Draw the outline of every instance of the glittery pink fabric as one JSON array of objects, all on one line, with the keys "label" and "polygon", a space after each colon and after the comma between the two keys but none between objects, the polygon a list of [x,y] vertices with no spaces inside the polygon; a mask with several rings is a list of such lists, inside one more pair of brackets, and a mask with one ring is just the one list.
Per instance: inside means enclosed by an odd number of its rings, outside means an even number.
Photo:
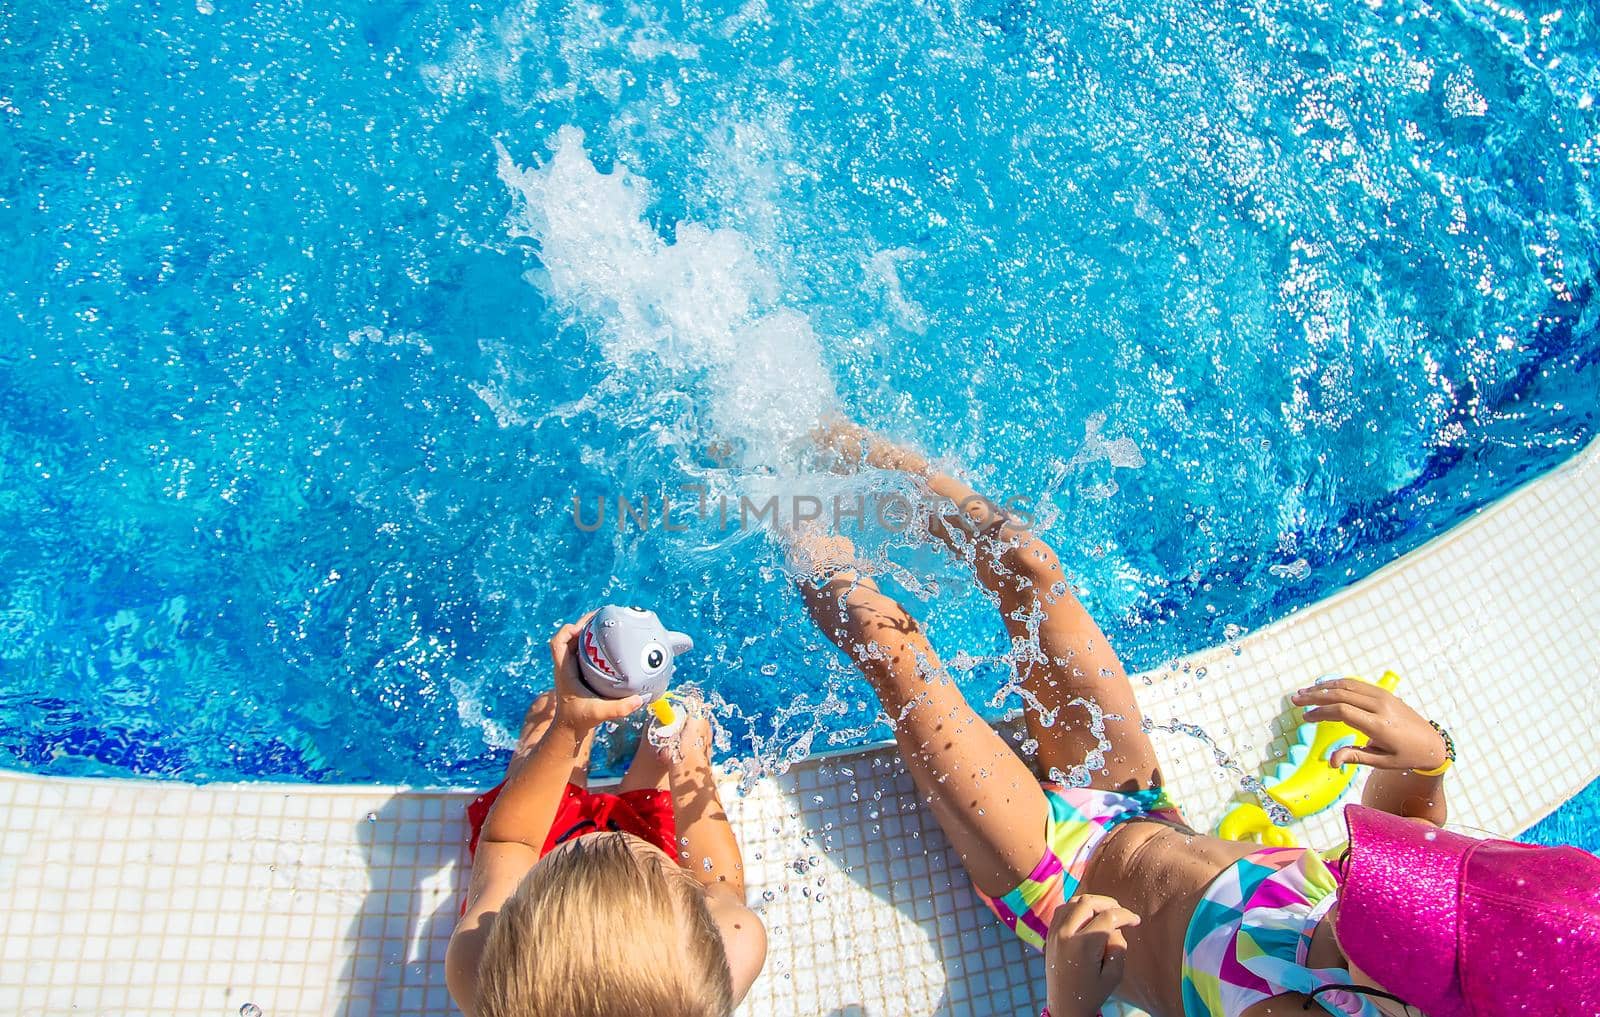
[{"label": "glittery pink fabric", "polygon": [[1337,939],[1351,962],[1381,985],[1432,1017],[1500,1017],[1504,1015],[1600,1015],[1600,858],[1572,847],[1550,848],[1466,837],[1353,804],[1345,809],[1350,841],[1336,922]]}]

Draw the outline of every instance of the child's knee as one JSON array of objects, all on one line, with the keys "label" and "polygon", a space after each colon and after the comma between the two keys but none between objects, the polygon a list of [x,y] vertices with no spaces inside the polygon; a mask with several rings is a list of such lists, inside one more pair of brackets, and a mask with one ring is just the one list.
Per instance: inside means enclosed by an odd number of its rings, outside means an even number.
[{"label": "child's knee", "polygon": [[1050,594],[1054,587],[1066,579],[1058,556],[1054,550],[1042,540],[1022,530],[1013,539],[1008,541],[1000,557],[1006,569],[1022,587],[1031,587],[1043,594]]}]

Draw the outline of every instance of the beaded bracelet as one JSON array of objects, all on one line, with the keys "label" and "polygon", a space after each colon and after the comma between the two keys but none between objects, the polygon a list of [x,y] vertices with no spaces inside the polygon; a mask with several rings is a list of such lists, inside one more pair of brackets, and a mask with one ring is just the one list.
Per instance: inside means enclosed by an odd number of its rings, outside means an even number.
[{"label": "beaded bracelet", "polygon": [[1447,730],[1437,722],[1429,720],[1430,726],[1441,736],[1445,745],[1445,760],[1439,767],[1426,770],[1416,769],[1412,772],[1419,776],[1432,777],[1443,775],[1454,764],[1456,757],[1456,752],[1453,740]]}]

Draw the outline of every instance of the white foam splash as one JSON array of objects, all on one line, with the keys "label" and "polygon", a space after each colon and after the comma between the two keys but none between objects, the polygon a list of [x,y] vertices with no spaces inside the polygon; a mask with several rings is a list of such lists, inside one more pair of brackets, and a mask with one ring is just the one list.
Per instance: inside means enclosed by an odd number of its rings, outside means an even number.
[{"label": "white foam splash", "polygon": [[1109,462],[1113,467],[1125,469],[1139,469],[1145,465],[1145,458],[1135,442],[1131,438],[1121,437],[1107,440],[1102,433],[1108,418],[1104,412],[1095,412],[1085,420],[1085,432],[1083,444],[1067,465],[1068,469],[1104,460]]},{"label": "white foam splash", "polygon": [[463,728],[479,730],[486,746],[495,749],[513,750],[518,746],[519,732],[510,730],[491,716],[478,688],[452,676],[448,679],[453,699],[457,706],[457,713]]},{"label": "white foam splash", "polygon": [[918,335],[925,334],[928,324],[928,315],[923,307],[905,295],[898,268],[900,264],[925,257],[922,252],[909,248],[898,247],[890,249],[875,251],[862,265],[868,279],[874,281],[882,291],[887,308],[902,327]]},{"label": "white foam splash", "polygon": [[555,137],[552,155],[544,164],[524,169],[498,144],[500,177],[518,199],[510,233],[537,240],[544,271],[533,278],[559,310],[593,326],[608,372],[640,397],[671,389],[687,394],[691,413],[704,415],[712,437],[736,443],[739,463],[747,467],[779,466],[836,403],[835,385],[823,363],[818,339],[807,316],[782,304],[779,280],[740,232],[681,221],[669,242],[648,222],[649,186],[620,166],[601,174],[584,149],[582,131],[566,126]]}]

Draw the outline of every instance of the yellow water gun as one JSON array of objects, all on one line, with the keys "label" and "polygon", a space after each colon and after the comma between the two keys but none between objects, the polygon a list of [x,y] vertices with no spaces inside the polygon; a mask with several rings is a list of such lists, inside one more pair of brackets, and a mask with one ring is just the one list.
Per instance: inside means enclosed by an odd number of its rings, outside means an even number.
[{"label": "yellow water gun", "polygon": [[[1325,721],[1317,723],[1300,723],[1287,756],[1262,783],[1263,791],[1293,816],[1302,819],[1316,814],[1338,802],[1348,790],[1358,771],[1354,763],[1335,768],[1327,763],[1331,754],[1341,747],[1366,745],[1367,737],[1343,722]],[[1258,802],[1244,802],[1235,806],[1218,825],[1218,836],[1232,840],[1254,840],[1269,846],[1293,846],[1296,840],[1285,828],[1277,824]],[[1401,679],[1394,671],[1385,671],[1375,685],[1393,693]],[[1318,683],[1339,678],[1335,673],[1317,678]]]}]

